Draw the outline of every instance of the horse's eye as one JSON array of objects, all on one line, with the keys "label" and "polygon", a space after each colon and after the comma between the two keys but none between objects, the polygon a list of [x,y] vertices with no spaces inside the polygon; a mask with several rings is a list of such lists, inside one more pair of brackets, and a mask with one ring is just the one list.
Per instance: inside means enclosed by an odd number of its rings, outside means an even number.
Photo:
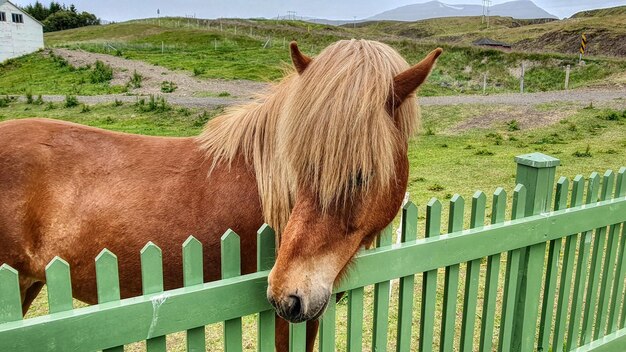
[{"label": "horse's eye", "polygon": [[364,179],[363,181],[363,176],[361,172],[358,172],[354,180],[354,184],[359,187],[363,185]]},{"label": "horse's eye", "polygon": [[363,186],[372,179],[373,175],[374,174],[365,175],[364,176],[362,172],[358,172],[354,177],[353,182],[354,186],[359,187]]}]

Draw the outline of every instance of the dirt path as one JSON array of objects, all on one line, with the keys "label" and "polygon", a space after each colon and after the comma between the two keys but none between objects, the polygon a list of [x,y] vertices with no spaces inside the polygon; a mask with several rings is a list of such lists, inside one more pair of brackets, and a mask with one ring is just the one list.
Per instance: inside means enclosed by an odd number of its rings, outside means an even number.
[{"label": "dirt path", "polygon": [[142,76],[141,88],[130,89],[130,93],[140,95],[161,94],[161,84],[165,81],[175,82],[177,88],[173,93],[168,94],[174,97],[190,97],[196,94],[217,96],[226,92],[234,98],[246,98],[268,87],[265,83],[241,80],[198,79],[185,72],[178,72],[137,60],[131,60],[111,55],[93,53],[79,50],[59,49],[51,49],[55,54],[64,58],[72,65],[76,67],[92,65],[98,60],[102,61],[112,67],[114,75],[111,85],[127,85],[135,71]]}]

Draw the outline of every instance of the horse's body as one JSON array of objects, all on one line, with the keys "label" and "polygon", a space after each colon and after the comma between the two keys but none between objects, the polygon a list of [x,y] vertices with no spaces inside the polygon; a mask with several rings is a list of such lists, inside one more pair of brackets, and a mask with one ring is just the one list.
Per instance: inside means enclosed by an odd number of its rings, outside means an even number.
[{"label": "horse's body", "polygon": [[[195,235],[203,244],[207,258],[220,258],[220,237],[229,226],[242,237],[242,272],[249,273],[255,270],[256,230],[264,223],[253,170],[243,162],[236,162],[228,169],[219,167],[209,174],[211,163],[194,138],[160,138],[117,133],[60,121],[37,119],[10,121],[0,125],[0,249],[0,263],[8,263],[19,271],[22,291],[33,287],[28,299],[34,298],[36,288],[45,281],[44,267],[56,254],[70,263],[74,297],[89,303],[96,303],[94,259],[103,248],[108,248],[118,256],[122,297],[141,295],[141,276],[139,252],[149,239],[163,249],[165,289],[182,286],[181,246],[188,235]],[[219,260],[207,261],[205,268],[205,281],[220,279]]]},{"label": "horse's body", "polygon": [[[241,236],[243,274],[255,271],[256,231],[265,221],[275,228],[280,237],[277,261],[269,276],[268,299],[282,318],[295,322],[307,321],[307,351],[312,351],[318,319],[329,301],[330,291],[360,247],[368,244],[393,219],[400,206],[408,180],[407,141],[418,125],[418,110],[413,91],[424,81],[442,50],[437,50],[412,68],[393,49],[381,43],[353,40],[337,42],[313,60],[303,55],[292,43],[292,58],[297,72],[286,77],[265,97],[209,121],[203,134],[195,138],[158,138],[111,132],[64,122],[40,119],[11,121],[0,124],[0,264],[7,263],[19,271],[24,313],[45,282],[45,266],[56,254],[70,262],[74,297],[89,303],[96,303],[94,258],[105,247],[118,256],[122,297],[141,295],[139,250],[150,240],[163,250],[165,289],[182,286],[181,244],[191,234],[204,244],[206,281],[220,279],[220,237],[229,227]],[[277,321],[277,350],[286,352],[288,331],[285,319]]]}]

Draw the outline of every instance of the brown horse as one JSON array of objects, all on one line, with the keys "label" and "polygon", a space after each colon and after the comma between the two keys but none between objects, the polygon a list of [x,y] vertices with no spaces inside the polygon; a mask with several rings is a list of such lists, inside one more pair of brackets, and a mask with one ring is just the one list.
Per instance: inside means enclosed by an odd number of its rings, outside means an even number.
[{"label": "brown horse", "polygon": [[[280,316],[292,322],[308,321],[307,346],[311,351],[317,328],[316,319],[323,313],[333,287],[360,246],[368,244],[394,217],[403,199],[408,177],[407,141],[418,126],[418,111],[414,91],[426,79],[442,49],[437,49],[412,68],[397,52],[382,43],[362,40],[338,41],[312,60],[301,53],[293,42],[291,48],[296,73],[290,74],[257,102],[233,109],[209,122],[204,132],[196,138],[162,138],[117,133],[65,122],[42,119],[14,120],[0,124],[0,264],[7,263],[19,271],[24,313],[45,283],[45,266],[56,254],[71,264],[73,295],[87,303],[97,303],[94,258],[105,247],[118,255],[122,297],[141,295],[139,251],[150,239],[163,250],[165,289],[182,286],[181,243],[192,233],[205,245],[205,281],[220,279],[220,235],[230,227],[241,236],[243,274],[255,271],[255,231],[266,221],[280,233],[279,255],[269,278],[268,298]],[[287,351],[286,321],[277,320],[277,350]]]}]

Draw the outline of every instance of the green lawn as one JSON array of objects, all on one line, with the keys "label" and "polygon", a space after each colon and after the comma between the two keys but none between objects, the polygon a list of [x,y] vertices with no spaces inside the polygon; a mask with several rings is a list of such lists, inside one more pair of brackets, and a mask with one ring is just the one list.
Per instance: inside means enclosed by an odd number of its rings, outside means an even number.
[{"label": "green lawn", "polygon": [[93,67],[73,67],[64,60],[50,56],[42,52],[38,52],[0,63],[0,94],[23,94],[30,92],[35,95],[40,94],[56,94],[93,95],[119,93],[126,91],[124,86],[111,86],[108,81],[101,83],[92,83],[91,77],[93,71]]}]

